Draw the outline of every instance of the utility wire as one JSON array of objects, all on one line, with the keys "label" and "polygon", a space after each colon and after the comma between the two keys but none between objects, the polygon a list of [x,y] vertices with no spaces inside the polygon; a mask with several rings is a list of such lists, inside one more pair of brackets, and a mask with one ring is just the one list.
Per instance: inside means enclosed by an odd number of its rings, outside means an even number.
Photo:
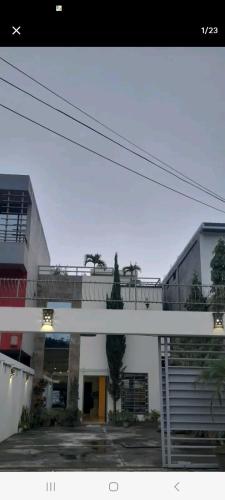
[{"label": "utility wire", "polygon": [[[28,78],[36,83],[43,88],[47,90],[54,95],[71,106],[75,109],[82,113],[86,116],[105,128],[131,145],[135,147],[146,154],[153,159],[158,161],[178,174],[179,174],[186,179],[192,182],[197,186],[209,194],[213,195],[221,201],[225,202],[225,198],[222,197],[213,191],[196,181],[192,178],[184,174],[170,165],[170,164],[165,162],[161,160],[157,157],[153,155],[146,150],[130,140],[126,137],[120,134],[110,127],[103,122],[99,120],[92,115],[81,108],[72,103],[72,102],[39,81],[27,73],[22,70],[17,66],[13,64],[6,59],[0,56],[0,60],[1,60]],[[173,173],[168,171],[171,175]],[[157,166],[160,168],[158,164]]]},{"label": "utility wire", "polygon": [[212,194],[206,189],[201,188],[197,187],[194,183],[186,180],[176,174],[169,172],[167,168],[161,166],[151,160],[131,149],[125,146],[119,142],[111,138],[97,130],[91,126],[85,123],[69,114],[58,108],[50,104],[44,100],[40,98],[25,90],[4,78],[0,77],[1,81],[27,95],[35,100],[56,111],[79,124],[85,127],[95,133],[124,149],[129,152],[155,166],[164,171],[177,178],[183,182],[190,185],[196,189],[202,191],[210,196],[219,200],[220,201],[225,203],[225,199],[218,195]]},{"label": "utility wire", "polygon": [[81,147],[81,148],[94,154],[97,156],[102,158],[138,176],[163,187],[184,197],[192,200],[202,205],[206,206],[215,210],[222,213],[225,213],[225,211],[213,206],[193,197],[175,189],[170,187],[135,170],[102,154],[66,136],[36,121],[25,115],[24,115],[9,107],[0,103],[0,107],[1,107],[30,122],[37,125],[42,128],[60,137],[77,146]]}]

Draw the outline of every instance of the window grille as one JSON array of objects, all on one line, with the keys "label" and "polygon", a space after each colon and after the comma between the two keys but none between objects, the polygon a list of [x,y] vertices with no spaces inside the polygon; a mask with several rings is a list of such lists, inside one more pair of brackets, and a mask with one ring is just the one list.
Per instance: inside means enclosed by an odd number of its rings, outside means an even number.
[{"label": "window grille", "polygon": [[126,411],[130,412],[134,414],[144,414],[148,413],[148,374],[144,373],[124,373],[123,380],[121,396],[121,407],[122,411]]}]

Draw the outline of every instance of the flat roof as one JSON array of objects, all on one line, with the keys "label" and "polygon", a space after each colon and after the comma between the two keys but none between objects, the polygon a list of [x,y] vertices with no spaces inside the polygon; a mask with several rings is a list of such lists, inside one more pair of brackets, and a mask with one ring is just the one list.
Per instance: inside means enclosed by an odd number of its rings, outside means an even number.
[{"label": "flat roof", "polygon": [[29,191],[30,185],[31,184],[29,175],[9,174],[0,174],[0,189],[5,190],[25,190]]}]

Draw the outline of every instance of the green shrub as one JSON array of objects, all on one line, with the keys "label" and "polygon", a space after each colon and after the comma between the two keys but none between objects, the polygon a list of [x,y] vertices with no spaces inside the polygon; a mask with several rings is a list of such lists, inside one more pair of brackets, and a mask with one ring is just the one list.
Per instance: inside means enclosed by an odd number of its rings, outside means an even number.
[{"label": "green shrub", "polygon": [[154,409],[149,412],[151,413],[146,414],[145,417],[145,421],[147,421],[154,424],[158,424],[159,422],[160,416],[160,412]]},{"label": "green shrub", "polygon": [[29,430],[31,426],[31,416],[30,411],[28,408],[28,407],[23,406],[21,415],[19,424],[18,425],[18,431],[21,429],[23,431]]},{"label": "green shrub", "polygon": [[56,425],[68,427],[72,427],[80,422],[80,414],[79,410],[56,408],[46,409],[44,408],[38,416],[34,414],[32,419],[33,427],[39,426],[50,427]]},{"label": "green shrub", "polygon": [[133,423],[137,421],[137,417],[133,413],[126,411],[117,411],[115,416],[111,409],[108,413],[108,415],[109,423],[118,424],[116,425],[121,425],[124,423]]}]

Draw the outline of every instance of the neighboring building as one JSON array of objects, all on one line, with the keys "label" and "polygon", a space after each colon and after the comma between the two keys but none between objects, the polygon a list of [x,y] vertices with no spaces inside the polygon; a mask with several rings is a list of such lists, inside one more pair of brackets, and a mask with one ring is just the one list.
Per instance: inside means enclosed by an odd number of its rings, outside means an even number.
[{"label": "neighboring building", "polygon": [[[30,304],[24,299],[27,286],[31,287],[28,294],[33,296],[35,292],[35,288],[31,283],[27,284],[28,280],[36,280],[38,273],[38,267],[41,263],[50,264],[50,259],[48,250],[29,175],[10,175],[0,174],[0,306],[8,306],[23,307]],[[0,352],[30,366],[34,348],[34,334],[13,333],[12,336],[9,332],[0,334]]]},{"label": "neighboring building", "polygon": [[221,238],[225,239],[225,224],[221,223],[211,223],[204,222],[200,226],[184,249],[181,253],[172,267],[163,280],[163,293],[164,309],[171,310],[184,310],[184,303],[189,294],[194,271],[198,274],[200,280],[203,286],[203,294],[207,296],[209,294],[211,281],[211,275],[210,262],[213,256],[213,251],[220,237]]}]

